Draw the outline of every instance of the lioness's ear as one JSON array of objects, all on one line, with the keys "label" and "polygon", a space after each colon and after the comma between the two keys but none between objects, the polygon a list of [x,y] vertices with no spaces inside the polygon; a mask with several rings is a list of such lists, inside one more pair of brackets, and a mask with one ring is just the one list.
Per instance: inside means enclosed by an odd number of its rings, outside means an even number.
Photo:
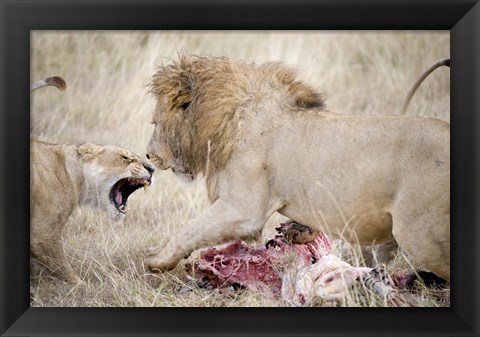
[{"label": "lioness's ear", "polygon": [[82,144],[76,145],[75,147],[77,151],[82,158],[83,159],[87,161],[92,159],[103,152],[105,150],[103,146],[98,145],[90,143],[84,143]]}]

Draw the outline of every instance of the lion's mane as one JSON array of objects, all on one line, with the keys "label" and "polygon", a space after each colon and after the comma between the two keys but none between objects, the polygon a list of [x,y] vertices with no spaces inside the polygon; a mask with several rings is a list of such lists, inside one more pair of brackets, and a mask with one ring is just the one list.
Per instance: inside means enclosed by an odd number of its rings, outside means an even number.
[{"label": "lion's mane", "polygon": [[[194,55],[192,56],[180,56],[179,60],[165,66],[161,66],[152,77],[149,86],[149,91],[157,100],[155,112],[162,125],[162,140],[169,145],[174,156],[178,160],[194,174],[212,172],[223,168],[229,159],[233,150],[241,137],[244,112],[255,106],[262,106],[262,101],[270,102],[272,90],[277,92],[281,105],[287,105],[288,111],[303,111],[310,108],[324,108],[324,101],[321,95],[308,85],[298,80],[295,71],[279,63],[269,63],[259,66],[254,64],[233,62],[226,58]],[[254,113],[264,113],[259,110]]]}]

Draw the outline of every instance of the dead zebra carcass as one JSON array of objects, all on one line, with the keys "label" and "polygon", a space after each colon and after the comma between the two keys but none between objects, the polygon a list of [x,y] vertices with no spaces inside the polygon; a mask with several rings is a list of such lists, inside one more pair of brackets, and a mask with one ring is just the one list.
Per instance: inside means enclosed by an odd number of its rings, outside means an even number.
[{"label": "dead zebra carcass", "polygon": [[331,301],[338,299],[346,295],[351,285],[355,282],[360,282],[387,299],[394,299],[398,294],[394,281],[383,273],[371,268],[351,266],[334,255],[331,243],[327,236],[317,231],[313,232],[309,227],[291,221],[283,224],[277,229],[279,234],[267,242],[264,246],[254,247],[238,241],[219,248],[211,247],[202,252],[199,259],[190,264],[186,264],[186,270],[196,280],[199,285],[210,288],[220,288],[247,289],[257,291],[269,290],[275,293],[281,294],[284,300],[295,305],[304,305],[314,303],[318,300]]}]

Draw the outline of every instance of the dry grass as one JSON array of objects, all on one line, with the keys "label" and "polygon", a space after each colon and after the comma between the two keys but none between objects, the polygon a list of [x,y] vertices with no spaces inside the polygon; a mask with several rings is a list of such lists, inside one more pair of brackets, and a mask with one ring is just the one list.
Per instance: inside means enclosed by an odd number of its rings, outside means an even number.
[{"label": "dry grass", "polygon": [[[121,146],[143,156],[152,128],[150,122],[154,103],[144,87],[158,64],[167,63],[179,53],[199,53],[228,56],[234,59],[261,62],[280,60],[298,68],[301,77],[325,93],[329,110],[347,114],[397,114],[409,89],[424,70],[440,59],[449,57],[450,39],[448,32],[222,32],[33,32],[31,42],[31,82],[57,74],[67,80],[67,91],[61,94],[54,88],[41,89],[32,94],[31,119],[31,138],[55,142],[74,143],[87,141]],[[186,282],[182,263],[171,273],[152,275],[145,273],[141,260],[143,248],[157,245],[160,241],[195,217],[207,206],[205,189],[202,180],[188,186],[176,180],[171,172],[156,172],[155,182],[147,193],[137,192],[131,197],[129,214],[123,224],[112,224],[104,215],[84,207],[75,212],[64,233],[65,248],[73,267],[86,282],[85,286],[73,287],[46,274],[44,269],[32,263],[31,280],[32,306],[288,306],[277,297],[248,292],[224,293],[197,289]],[[420,88],[407,111],[409,115],[435,116],[449,121],[449,71],[444,68],[433,73]],[[449,292],[418,287],[414,295],[417,306],[449,306]],[[344,306],[384,306],[382,299],[373,294],[357,289],[337,305]],[[389,271],[410,269],[409,262],[399,253],[386,267]],[[353,264],[362,264],[358,248],[350,248],[344,257]],[[268,223],[262,238],[270,236],[282,217],[276,214]]]}]

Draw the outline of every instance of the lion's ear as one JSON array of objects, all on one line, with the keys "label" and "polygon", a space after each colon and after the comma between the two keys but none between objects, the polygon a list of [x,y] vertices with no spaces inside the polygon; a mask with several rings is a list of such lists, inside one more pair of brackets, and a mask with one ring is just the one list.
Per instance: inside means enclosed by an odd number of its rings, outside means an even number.
[{"label": "lion's ear", "polygon": [[306,84],[301,82],[295,82],[291,84],[290,90],[294,93],[295,105],[302,108],[314,108],[325,109],[325,104],[322,95]]},{"label": "lion's ear", "polygon": [[172,103],[173,106],[182,108],[183,110],[187,109],[190,104],[193,100],[193,84],[192,75],[189,70],[185,70],[180,73],[181,78],[178,83],[179,85],[177,95],[173,96]]},{"label": "lion's ear", "polygon": [[104,147],[102,146],[90,143],[84,143],[82,144],[76,145],[75,147],[78,153],[82,158],[83,159],[87,161],[92,159],[103,152],[104,151]]},{"label": "lion's ear", "polygon": [[288,68],[278,63],[266,63],[263,67],[273,72],[282,85],[284,85],[293,99],[293,103],[296,107],[305,108],[315,108],[324,109],[325,107],[324,100],[321,94],[319,93],[307,84],[297,79],[295,72]]},{"label": "lion's ear", "polygon": [[173,106],[181,108],[185,111],[189,106],[193,99],[192,93],[191,93],[190,89],[185,89],[187,90],[181,91],[180,90],[177,96],[173,98],[172,102]]}]

